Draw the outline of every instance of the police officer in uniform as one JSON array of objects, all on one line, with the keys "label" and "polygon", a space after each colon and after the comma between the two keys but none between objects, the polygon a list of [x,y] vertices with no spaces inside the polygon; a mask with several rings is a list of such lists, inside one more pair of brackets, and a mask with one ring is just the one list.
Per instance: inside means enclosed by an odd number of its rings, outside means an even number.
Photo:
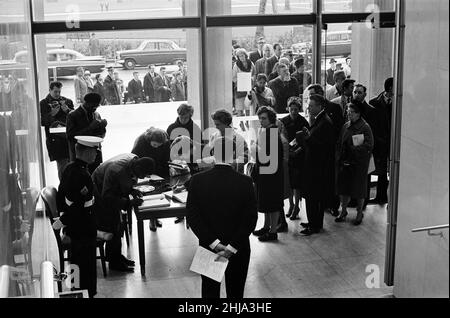
[{"label": "police officer in uniform", "polygon": [[65,232],[70,238],[70,263],[75,264],[79,266],[80,279],[80,288],[88,290],[89,296],[92,298],[96,293],[97,276],[96,271],[96,238],[97,234],[95,217],[93,211],[94,200],[93,191],[93,182],[90,174],[88,170],[88,165],[94,162],[97,155],[97,149],[100,145],[102,138],[89,136],[75,136],[77,142],[75,146],[76,159],[67,166],[63,173],[59,187],[58,194],[59,211],[63,211],[63,214],[55,220],[53,227],[56,231],[66,226]]}]

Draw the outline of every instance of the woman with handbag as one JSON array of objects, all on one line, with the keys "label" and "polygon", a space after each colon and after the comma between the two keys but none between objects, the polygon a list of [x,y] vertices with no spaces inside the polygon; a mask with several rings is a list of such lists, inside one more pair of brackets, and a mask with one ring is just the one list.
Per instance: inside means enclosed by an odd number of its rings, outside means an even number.
[{"label": "woman with handbag", "polygon": [[304,127],[310,129],[309,123],[300,113],[302,110],[302,97],[291,97],[288,101],[289,115],[281,119],[281,121],[284,125],[287,132],[287,138],[289,142],[289,159],[288,163],[289,181],[291,192],[289,198],[290,207],[286,216],[292,220],[296,220],[300,211],[300,204],[302,195],[301,174],[301,169],[303,165],[304,155],[303,149],[296,141],[296,133],[303,130]]},{"label": "woman with handbag", "polygon": [[[279,218],[280,214],[283,210],[284,194],[283,147],[279,130],[276,124],[276,113],[272,108],[264,106],[259,109],[257,114],[262,128],[259,135],[256,146],[256,164],[253,178],[256,188],[258,211],[264,214],[265,219],[263,228],[253,232],[254,235],[259,237],[260,242],[273,241],[278,239],[277,235]],[[276,135],[276,139],[271,137]]]},{"label": "woman with handbag", "polygon": [[351,197],[357,199],[357,216],[353,224],[357,225],[361,224],[363,217],[363,205],[367,190],[367,178],[371,154],[374,142],[372,131],[370,127],[367,123],[361,116],[361,107],[357,104],[351,103],[347,105],[349,121],[344,125],[339,138],[337,146],[337,193],[340,195],[342,210],[340,214],[335,220],[337,222],[344,222],[348,214],[347,207]]}]

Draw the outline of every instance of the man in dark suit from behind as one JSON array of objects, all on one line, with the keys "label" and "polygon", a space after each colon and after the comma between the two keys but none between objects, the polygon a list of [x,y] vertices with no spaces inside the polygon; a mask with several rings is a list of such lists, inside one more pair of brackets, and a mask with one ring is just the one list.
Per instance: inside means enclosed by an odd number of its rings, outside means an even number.
[{"label": "man in dark suit from behind", "polygon": [[378,176],[376,197],[368,202],[372,203],[379,204],[384,204],[388,202],[387,192],[388,190],[388,179],[387,177],[388,173],[387,169],[390,152],[390,145],[392,122],[391,124],[392,110],[392,101],[394,97],[393,85],[394,81],[392,77],[387,79],[384,84],[384,92],[370,100],[369,104],[375,108],[378,122],[378,129],[376,133],[377,134],[373,151],[374,160]]},{"label": "man in dark suit from behind", "polygon": [[[225,273],[226,293],[228,298],[243,299],[244,291],[250,258],[250,246],[249,237],[256,225],[257,219],[257,209],[255,193],[251,178],[247,176],[234,171],[230,164],[234,159],[233,146],[233,139],[226,137],[219,137],[214,144],[214,155],[216,163],[214,168],[193,176],[190,182],[187,203],[187,220],[194,233],[199,239],[199,245],[214,252],[219,256],[227,258],[229,262]],[[202,275],[202,298],[220,298],[220,283]]]},{"label": "man in dark suit from behind", "polygon": [[300,232],[306,236],[321,232],[323,226],[324,210],[329,207],[329,203],[335,195],[335,141],[333,125],[331,120],[325,111],[325,100],[322,95],[315,95],[310,96],[308,108],[312,122],[310,130],[304,127],[302,131],[297,133],[297,141],[305,149],[304,170],[304,174],[302,175],[306,205],[308,224],[304,225],[306,229]]},{"label": "man in dark suit from behind", "polygon": [[[339,136],[345,121],[342,110],[339,104],[337,104],[325,99],[325,112],[329,117],[332,121],[334,134],[332,139],[335,145]],[[339,214],[338,210],[340,205],[340,201],[339,196],[335,194],[331,198],[326,207],[333,216],[338,216]],[[307,89],[310,96],[316,94],[322,96],[326,95],[323,88],[320,84],[311,84]]]}]

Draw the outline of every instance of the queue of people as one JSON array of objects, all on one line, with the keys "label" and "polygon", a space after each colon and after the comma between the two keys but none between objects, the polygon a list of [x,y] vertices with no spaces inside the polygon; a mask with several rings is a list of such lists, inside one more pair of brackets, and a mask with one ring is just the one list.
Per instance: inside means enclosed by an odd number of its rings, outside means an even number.
[{"label": "queue of people", "polygon": [[133,78],[126,84],[120,77],[119,72],[112,67],[107,67],[107,74],[104,78],[101,74],[96,74],[93,79],[89,70],[85,70],[82,66],[77,68],[74,83],[76,105],[79,106],[83,103],[84,96],[89,93],[94,92],[102,96],[102,100],[101,105],[114,105],[148,103],[176,101],[187,101],[187,67],[185,62],[181,61],[177,61],[178,69],[169,76],[164,66],[160,67],[159,72],[155,72],[155,65],[149,65],[148,70],[143,79],[140,78],[139,72],[133,72]]},{"label": "queue of people", "polygon": [[[307,222],[301,222],[303,235],[312,235],[322,232],[325,211],[330,211],[339,223],[346,220],[350,200],[355,198],[357,214],[353,224],[360,225],[363,220],[365,205],[369,203],[384,203],[387,198],[387,165],[390,123],[388,115],[392,108],[393,78],[386,80],[384,93],[366,103],[366,88],[350,79],[342,79],[338,70],[333,76],[336,81],[332,93],[325,91],[320,84],[307,85],[305,92],[310,93],[306,110],[297,78],[291,75],[287,64],[279,63],[277,69],[278,76],[267,84],[267,74],[254,74],[255,87],[242,97],[244,105],[252,105],[260,123],[256,142],[247,142],[233,126],[233,114],[226,110],[218,110],[210,116],[217,130],[204,141],[200,128],[192,121],[193,107],[182,103],[177,110],[177,119],[165,130],[151,127],[137,138],[130,153],[122,154],[103,162],[100,142],[107,137],[107,122],[96,111],[109,97],[93,92],[85,94],[81,105],[76,109],[72,102],[61,95],[61,82],[51,82],[48,96],[40,103],[42,124],[47,129],[66,126],[66,137],[47,134],[48,149],[51,160],[57,160],[60,179],[60,210],[66,212],[55,224],[55,228],[65,227],[74,236],[72,261],[82,267],[82,287],[89,289],[91,297],[96,294],[93,281],[92,252],[80,253],[84,247],[91,252],[94,236],[92,221],[98,231],[109,233],[106,252],[111,269],[127,272],[133,271],[134,262],[121,254],[122,210],[142,204],[142,194],[133,188],[139,178],[155,173],[167,179],[174,174],[169,167],[173,149],[186,140],[189,145],[187,154],[177,151],[177,158],[187,161],[194,181],[188,187],[188,222],[202,244],[223,257],[236,260],[236,266],[248,266],[249,249],[247,236],[253,233],[262,242],[277,241],[279,232],[287,232],[286,216],[292,220],[298,219],[301,199],[305,199]],[[202,185],[221,175],[236,182],[236,187],[208,187],[208,191],[221,191],[237,198],[245,194],[251,201],[239,200],[229,210],[248,213],[238,239],[222,226],[232,221],[223,221],[219,226],[213,225],[222,218],[232,219],[212,201],[199,202],[202,196]],[[254,67],[246,52],[241,51],[235,71],[254,72]],[[244,279],[230,269],[231,285],[236,284],[236,290],[230,289],[230,294],[241,295]],[[369,200],[370,173],[378,173],[379,181],[375,202]],[[217,285],[205,278],[202,287],[202,295],[217,295]],[[136,76],[133,85],[144,92],[137,100],[151,100],[144,86]],[[256,210],[264,215],[263,227],[256,230]],[[299,78],[304,72],[303,62],[292,61]],[[168,83],[161,76],[156,80],[146,76],[143,82]],[[163,225],[154,218],[150,223],[151,232]],[[204,213],[208,209],[218,214],[217,221]],[[376,171],[369,171],[369,163],[373,155]],[[91,225],[82,231],[80,217]],[[205,230],[205,221],[215,231],[214,235]],[[112,68],[106,78],[110,82],[115,78]],[[224,150],[225,144],[231,144],[232,156]],[[289,209],[285,216],[284,201],[289,198]],[[276,116],[288,110],[289,114],[280,120]],[[105,85],[100,75],[95,86]],[[51,152],[54,147],[64,150],[57,154]],[[229,227],[240,226],[235,219]],[[86,135],[97,139],[84,141]],[[210,241],[215,235],[220,243]],[[307,118],[302,116],[303,110],[308,114]],[[201,170],[212,171],[204,175]],[[326,96],[332,96],[334,101],[330,101]],[[247,184],[253,184],[251,192]]]}]

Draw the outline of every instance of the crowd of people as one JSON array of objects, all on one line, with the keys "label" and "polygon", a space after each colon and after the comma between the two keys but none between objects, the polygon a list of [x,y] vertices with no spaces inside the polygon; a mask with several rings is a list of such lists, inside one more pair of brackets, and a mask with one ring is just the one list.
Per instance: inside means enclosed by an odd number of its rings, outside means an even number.
[{"label": "crowd of people", "polygon": [[[299,219],[302,198],[305,202],[308,222],[301,222],[303,236],[322,232],[325,211],[331,213],[337,222],[344,222],[348,214],[348,207],[354,205],[357,212],[353,224],[362,224],[365,206],[370,203],[387,203],[387,175],[393,90],[393,78],[386,79],[383,93],[367,102],[367,88],[349,78],[343,70],[336,70],[333,74],[334,84],[326,90],[319,84],[312,83],[311,76],[305,72],[303,58],[291,60],[281,57],[282,46],[275,44],[272,56],[272,47],[259,41],[260,52],[248,53],[242,49],[236,52],[237,60],[233,67],[233,79],[240,72],[251,72],[255,87],[249,92],[235,92],[236,106],[239,115],[257,114],[260,125],[256,131],[257,140],[246,140],[233,126],[233,113],[222,108],[210,115],[217,131],[204,140],[199,126],[192,121],[193,107],[184,103],[178,107],[176,120],[165,130],[152,127],[138,136],[129,153],[119,155],[104,162],[101,153],[101,141],[107,137],[107,122],[95,111],[99,106],[111,103],[120,104],[118,78],[111,67],[104,81],[99,75],[95,84],[86,80],[86,75],[80,68],[76,84],[78,108],[71,100],[61,96],[62,83],[51,82],[48,96],[40,102],[42,124],[45,128],[50,159],[56,161],[60,178],[59,210],[65,212],[63,217],[56,222],[55,229],[66,225],[68,234],[75,233],[73,261],[78,262],[85,277],[95,277],[91,253],[83,253],[83,246],[91,250],[95,231],[85,232],[79,228],[87,221],[100,233],[110,233],[105,254],[111,269],[128,272],[133,270],[134,262],[121,254],[122,211],[142,204],[142,193],[134,189],[137,179],[154,173],[168,179],[178,173],[168,163],[178,160],[187,164],[187,169],[196,181],[192,189],[188,183],[188,222],[202,244],[226,258],[240,254],[239,266],[248,264],[249,250],[246,241],[252,232],[262,242],[278,240],[278,233],[288,231],[287,217],[291,220]],[[223,176],[242,184],[242,189],[246,193],[249,180],[255,195],[250,197],[251,204],[245,204],[239,198],[230,209],[250,209],[240,240],[234,245],[243,246],[244,256],[239,253],[231,243],[228,231],[220,226],[216,230],[223,234],[217,245],[202,240],[205,236],[205,223],[209,217],[201,214],[208,208],[199,202],[203,195],[194,191],[205,182],[195,176],[211,170],[210,177],[223,174],[225,170],[218,171],[221,165],[229,166],[231,171],[247,178]],[[152,64],[142,86],[136,72],[125,93],[135,101],[155,101],[168,90],[169,80],[162,67],[158,76]],[[369,196],[371,173],[378,174],[377,195],[372,201]],[[264,215],[264,225],[256,230],[256,218],[252,211],[258,211]],[[204,283],[205,293],[217,293],[217,286],[205,279]],[[232,155],[216,150],[227,143],[232,143]],[[155,231],[162,225],[156,218],[150,221],[150,230]],[[99,138],[98,142],[89,144],[79,136],[93,136]],[[49,133],[53,127],[66,127],[66,134]],[[185,91],[182,75],[178,74],[175,79],[180,81],[179,92]],[[240,198],[233,186],[223,190]],[[209,210],[219,209],[221,219],[224,212],[210,201]],[[90,295],[96,295],[95,286],[87,284]],[[285,215],[284,203],[288,198],[290,207]],[[302,95],[305,91],[309,96],[305,106]],[[369,168],[373,156],[375,168]],[[75,221],[79,216],[85,218],[83,222]],[[99,92],[98,86],[109,87]],[[285,117],[277,118],[282,113],[288,113]],[[189,146],[180,148],[180,142]],[[245,207],[237,208],[239,202]],[[83,173],[73,173],[81,169]]]},{"label": "crowd of people", "polygon": [[112,105],[148,103],[176,101],[183,101],[187,100],[187,68],[186,63],[182,61],[177,61],[178,70],[170,75],[166,75],[166,67],[162,66],[159,69],[159,73],[155,71],[155,65],[149,65],[148,70],[142,81],[139,76],[139,72],[133,72],[133,77],[126,85],[120,77],[119,72],[112,67],[107,68],[108,75],[104,77],[100,74],[96,74],[93,80],[90,70],[86,70],[82,67],[77,67],[74,83],[76,105],[81,105],[83,101],[84,96],[89,93],[96,93],[102,97],[101,105]]}]

